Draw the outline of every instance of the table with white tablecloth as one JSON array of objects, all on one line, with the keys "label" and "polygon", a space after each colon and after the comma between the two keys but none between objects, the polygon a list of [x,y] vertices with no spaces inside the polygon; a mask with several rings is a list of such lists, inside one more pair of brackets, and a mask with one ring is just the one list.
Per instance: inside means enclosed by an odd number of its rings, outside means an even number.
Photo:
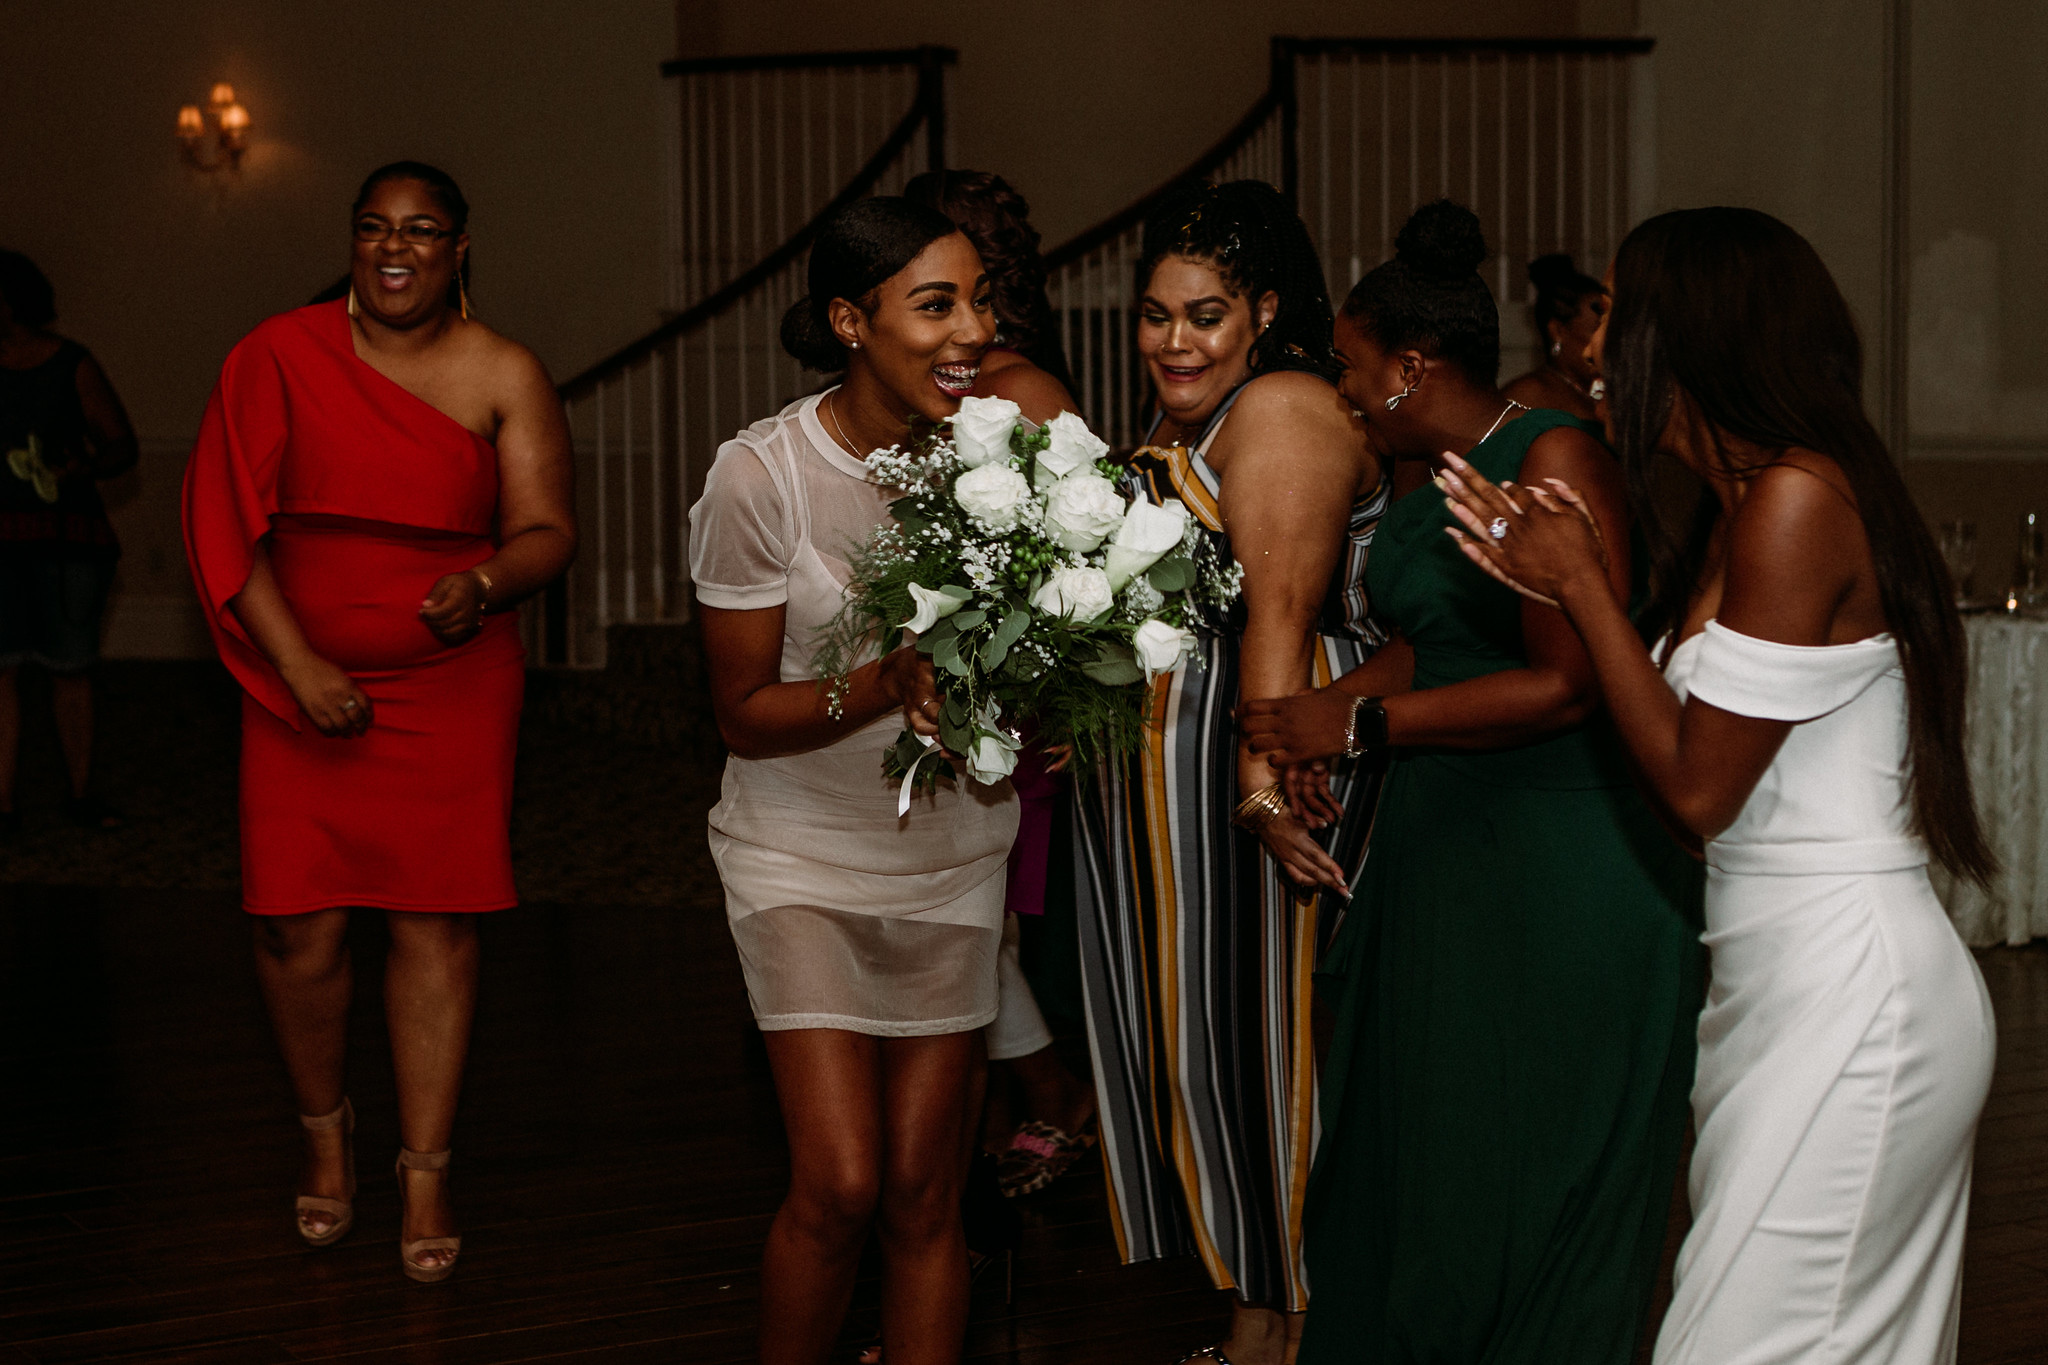
[{"label": "table with white tablecloth", "polygon": [[1930,871],[1960,935],[1973,946],[2022,942],[2048,935],[2048,620],[1995,612],[1965,617],[1969,648],[1967,747],[1975,794],[1986,836],[2002,868],[1988,890],[1947,877],[1937,866]]}]

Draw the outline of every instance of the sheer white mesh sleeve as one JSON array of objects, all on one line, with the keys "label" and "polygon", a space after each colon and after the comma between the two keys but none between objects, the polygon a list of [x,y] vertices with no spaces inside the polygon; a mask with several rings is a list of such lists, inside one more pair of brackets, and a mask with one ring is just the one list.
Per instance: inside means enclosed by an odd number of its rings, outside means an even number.
[{"label": "sheer white mesh sleeve", "polygon": [[799,547],[789,491],[781,486],[765,455],[748,441],[734,440],[724,444],[706,478],[704,493],[690,511],[690,561],[696,599],[708,606],[730,610],[751,610],[779,606],[787,601],[790,566]]}]

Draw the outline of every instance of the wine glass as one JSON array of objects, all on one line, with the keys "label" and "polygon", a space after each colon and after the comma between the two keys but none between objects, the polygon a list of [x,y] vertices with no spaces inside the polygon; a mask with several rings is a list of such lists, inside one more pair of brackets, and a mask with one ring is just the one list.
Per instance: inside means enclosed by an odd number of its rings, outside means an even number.
[{"label": "wine glass", "polygon": [[1971,599],[1976,558],[1976,530],[1974,522],[1964,519],[1953,519],[1942,523],[1940,530],[1940,548],[1952,579],[1958,605],[1966,603]]},{"label": "wine glass", "polygon": [[2048,593],[2042,582],[2044,529],[2040,513],[2031,511],[2022,515],[2019,526],[2018,559],[2018,580],[2015,586],[2015,593],[2023,609],[2037,609],[2048,604]]}]

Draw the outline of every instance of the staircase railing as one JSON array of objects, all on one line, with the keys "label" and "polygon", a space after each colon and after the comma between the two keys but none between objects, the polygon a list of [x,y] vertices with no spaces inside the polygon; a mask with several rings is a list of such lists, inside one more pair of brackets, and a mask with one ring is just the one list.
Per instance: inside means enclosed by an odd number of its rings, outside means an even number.
[{"label": "staircase railing", "polygon": [[[545,662],[600,665],[609,625],[688,619],[687,514],[720,443],[814,385],[779,348],[780,315],[803,291],[804,254],[834,208],[868,194],[897,192],[914,171],[946,165],[944,75],[951,49],[708,59],[667,64],[674,92],[670,295],[679,313],[660,327],[561,386],[576,443],[583,549],[574,570],[528,611],[529,647]],[[1186,179],[1264,178],[1294,199],[1319,246],[1334,299],[1393,250],[1393,236],[1416,204],[1446,194],[1476,209],[1496,253],[1488,268],[1502,307],[1504,348],[1534,342],[1522,269],[1535,254],[1569,250],[1596,274],[1637,214],[1630,168],[1631,126],[1647,109],[1630,64],[1652,48],[1650,39],[1388,40],[1274,38],[1267,89],[1225,136],[1169,181],[1047,254],[1049,289],[1083,414],[1114,445],[1138,441],[1151,395],[1134,350],[1133,279],[1145,217]]]},{"label": "staircase railing", "polygon": [[1488,266],[1502,310],[1504,349],[1534,344],[1522,271],[1534,255],[1569,250],[1597,273],[1630,223],[1629,128],[1643,101],[1633,93],[1629,62],[1652,49],[1651,39],[1272,39],[1268,89],[1229,133],[1171,180],[1048,254],[1049,288],[1082,408],[1113,445],[1139,441],[1150,395],[1133,349],[1135,268],[1145,219],[1171,189],[1189,179],[1263,178],[1294,199],[1316,242],[1336,301],[1364,271],[1392,255],[1400,226],[1415,206],[1443,194],[1477,211],[1496,253]]},{"label": "staircase railing", "polygon": [[[778,345],[781,314],[804,290],[805,254],[824,222],[839,206],[870,194],[898,192],[913,174],[945,165],[944,69],[956,59],[950,48],[713,59],[670,63],[664,69],[677,83],[677,126],[683,143],[672,193],[673,294],[691,300],[669,321],[561,385],[575,447],[582,546],[575,567],[527,611],[528,649],[545,663],[602,665],[608,626],[688,619],[687,514],[718,447],[743,425],[774,411],[812,386]],[[800,208],[806,216],[793,231],[786,227]],[[835,187],[820,201],[819,185]]]}]

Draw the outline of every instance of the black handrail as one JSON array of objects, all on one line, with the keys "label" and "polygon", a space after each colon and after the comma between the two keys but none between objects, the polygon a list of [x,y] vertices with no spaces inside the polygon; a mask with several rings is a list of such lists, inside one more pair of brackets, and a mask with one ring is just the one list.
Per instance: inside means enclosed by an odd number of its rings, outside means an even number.
[{"label": "black handrail", "polygon": [[1292,55],[1507,55],[1642,55],[1653,51],[1655,39],[1645,37],[1378,38],[1289,38],[1274,38],[1275,46],[1285,45]]},{"label": "black handrail", "polygon": [[776,69],[850,68],[887,65],[913,65],[934,61],[946,65],[957,65],[958,49],[935,45],[924,45],[915,48],[723,56],[675,59],[664,62],[661,67],[662,76]]},{"label": "black handrail", "polygon": [[1142,220],[1166,196],[1191,179],[1205,177],[1242,148],[1249,138],[1269,119],[1279,104],[1269,89],[1226,134],[1188,166],[1129,205],[1044,254],[1044,264],[1049,271],[1060,268],[1115,237]]},{"label": "black handrail", "polygon": [[1282,191],[1293,201],[1298,193],[1296,59],[1306,56],[1331,55],[1641,55],[1653,51],[1655,39],[1644,37],[1575,38],[1305,38],[1277,36],[1271,39],[1269,87],[1232,129],[1185,168],[1132,203],[1044,254],[1048,270],[1065,266],[1137,225],[1167,196],[1190,180],[1204,178],[1239,151],[1277,110],[1282,120]]},{"label": "black handrail", "polygon": [[919,98],[849,183],[797,232],[754,265],[714,293],[558,386],[558,393],[564,402],[574,401],[617,372],[649,355],[667,340],[690,331],[726,311],[767,278],[783,268],[810,246],[834,212],[866,195],[921,127],[940,129],[928,150],[933,169],[943,169],[943,122],[934,118],[925,83],[921,78]]}]

